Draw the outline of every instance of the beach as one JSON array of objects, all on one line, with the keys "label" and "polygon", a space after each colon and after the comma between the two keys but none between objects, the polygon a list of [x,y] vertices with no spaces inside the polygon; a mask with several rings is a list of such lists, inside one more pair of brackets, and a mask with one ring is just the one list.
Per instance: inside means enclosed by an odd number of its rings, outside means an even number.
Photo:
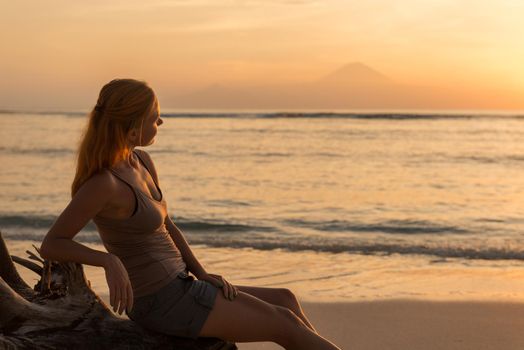
[{"label": "beach", "polygon": [[[524,334],[522,330],[524,326],[524,304],[520,303],[419,301],[411,300],[388,300],[350,303],[303,303],[303,309],[320,334],[345,350],[353,349],[366,350],[479,350],[519,350],[524,348]],[[270,350],[283,349],[279,345],[269,343],[241,343],[238,348],[244,350]]]},{"label": "beach", "polygon": [[[433,300],[430,295],[423,297],[418,296],[400,298],[402,289],[416,291],[416,284],[404,281],[398,283],[390,297],[375,298],[370,296],[364,297],[356,295],[343,301],[314,301],[314,297],[307,293],[308,288],[298,286],[284,285],[296,293],[305,313],[321,335],[333,342],[343,349],[358,349],[371,350],[388,349],[392,350],[417,349],[437,350],[444,349],[477,350],[522,349],[524,345],[524,300],[507,295],[502,298],[482,296],[461,298],[448,296]],[[236,255],[238,267],[228,266],[222,261],[222,267],[212,271],[231,276],[230,282],[236,285],[260,285],[255,282],[249,283],[241,276],[247,272],[238,266],[260,259],[260,252],[240,252]],[[84,265],[86,275],[96,293],[109,305],[109,295],[103,268]],[[217,256],[225,253],[232,254],[232,250],[219,250],[196,246],[193,250],[197,256],[203,256],[202,262],[208,269],[218,260]],[[5,240],[12,255],[26,257],[26,250],[33,250],[32,243],[38,246],[37,242]],[[267,342],[237,343],[240,350],[264,350],[283,349],[279,345]],[[37,282],[37,275],[23,267],[17,266],[22,278],[32,286]],[[294,253],[276,252],[264,252],[272,255],[275,261],[292,261]],[[275,277],[269,277],[262,285],[277,288],[282,286]],[[95,244],[87,244],[90,248],[104,250],[103,246]],[[114,314],[118,317],[127,318],[126,314],[120,315]],[[451,275],[447,283],[454,283]],[[446,281],[442,277],[440,282]]]}]

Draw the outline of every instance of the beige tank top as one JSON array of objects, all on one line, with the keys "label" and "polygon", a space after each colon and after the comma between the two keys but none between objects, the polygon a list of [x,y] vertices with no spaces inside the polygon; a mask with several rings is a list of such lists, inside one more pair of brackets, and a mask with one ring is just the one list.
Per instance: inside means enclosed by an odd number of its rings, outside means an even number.
[{"label": "beige tank top", "polygon": [[[107,251],[120,258],[128,273],[135,298],[153,293],[174,279],[182,271],[187,272],[187,267],[179,250],[172,239],[164,223],[167,213],[166,201],[158,185],[152,176],[161,198],[159,201],[132,185],[114,169],[109,169],[116,177],[128,185],[135,195],[136,204],[134,212],[128,219],[118,219],[95,216],[93,220],[99,232],[100,236]],[[148,167],[135,150],[134,152],[150,174]]]}]

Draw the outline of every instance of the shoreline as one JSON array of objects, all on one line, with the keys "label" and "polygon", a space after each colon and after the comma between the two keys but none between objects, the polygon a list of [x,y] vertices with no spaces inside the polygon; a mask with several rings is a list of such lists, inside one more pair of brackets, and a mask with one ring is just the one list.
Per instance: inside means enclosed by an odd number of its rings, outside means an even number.
[{"label": "shoreline", "polygon": [[[208,272],[223,275],[229,282],[239,286],[251,286],[275,288],[287,288],[294,292],[298,299],[305,302],[345,302],[404,299],[413,300],[456,301],[487,301],[524,302],[524,267],[518,262],[479,260],[442,260],[427,256],[401,255],[382,256],[341,253],[335,254],[309,251],[295,252],[280,250],[269,251],[243,248],[226,248],[209,247],[195,244],[191,246],[195,255]],[[99,294],[109,293],[104,270],[100,267],[84,265],[84,271],[94,290]],[[27,257],[26,249],[35,252],[33,245],[39,246],[40,242],[5,239],[12,256]],[[38,275],[22,267],[18,269],[23,278],[27,281],[36,283]],[[91,248],[100,251],[106,251],[104,246],[96,243],[82,243]]]}]

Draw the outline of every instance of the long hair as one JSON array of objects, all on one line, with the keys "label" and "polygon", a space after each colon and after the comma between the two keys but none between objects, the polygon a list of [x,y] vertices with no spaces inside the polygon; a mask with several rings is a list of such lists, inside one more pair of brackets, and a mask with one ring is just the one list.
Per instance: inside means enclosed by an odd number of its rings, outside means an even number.
[{"label": "long hair", "polygon": [[79,143],[77,157],[76,174],[71,186],[71,193],[73,197],[83,183],[100,170],[111,167],[121,160],[127,160],[131,152],[127,140],[128,132],[133,129],[139,129],[140,139],[142,138],[142,127],[144,119],[151,113],[156,101],[156,97],[153,91],[146,82],[132,79],[115,79],[104,85],[100,92],[97,103],[88,116],[88,122]]}]

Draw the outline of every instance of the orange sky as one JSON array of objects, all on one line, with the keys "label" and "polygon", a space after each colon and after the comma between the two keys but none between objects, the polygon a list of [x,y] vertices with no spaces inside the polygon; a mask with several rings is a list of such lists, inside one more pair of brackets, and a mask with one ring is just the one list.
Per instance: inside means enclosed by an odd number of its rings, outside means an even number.
[{"label": "orange sky", "polygon": [[[0,109],[19,109],[88,108],[93,104],[102,85],[115,77],[131,77],[148,81],[161,97],[198,89],[214,83],[231,84],[267,85],[316,80],[350,62],[362,62],[401,84],[445,87],[453,86],[461,103],[448,106],[466,108],[472,94],[493,100],[480,108],[507,109],[524,109],[524,48],[520,36],[524,31],[524,2],[520,0],[406,0],[402,1],[368,0],[360,2],[343,0],[314,1],[296,0],[220,1],[216,0],[86,1],[3,1],[0,17],[1,54],[0,77]],[[166,100],[162,108],[177,108]]]}]

